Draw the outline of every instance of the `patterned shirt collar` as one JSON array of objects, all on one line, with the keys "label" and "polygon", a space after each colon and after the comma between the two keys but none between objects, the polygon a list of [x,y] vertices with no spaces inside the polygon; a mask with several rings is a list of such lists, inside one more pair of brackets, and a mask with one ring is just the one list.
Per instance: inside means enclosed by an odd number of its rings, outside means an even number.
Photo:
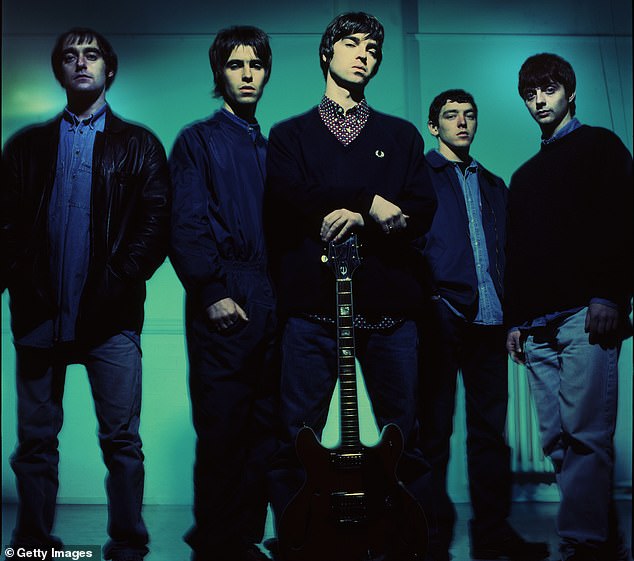
[{"label": "patterned shirt collar", "polygon": [[319,114],[323,122],[331,133],[343,144],[347,146],[358,137],[368,120],[370,113],[370,109],[365,98],[358,104],[347,111],[337,103],[324,95],[318,107]]}]

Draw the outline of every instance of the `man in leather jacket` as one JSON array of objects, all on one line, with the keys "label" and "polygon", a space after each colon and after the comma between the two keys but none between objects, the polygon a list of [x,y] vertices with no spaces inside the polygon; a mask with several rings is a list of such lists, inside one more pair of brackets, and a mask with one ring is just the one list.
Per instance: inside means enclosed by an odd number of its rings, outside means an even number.
[{"label": "man in leather jacket", "polygon": [[109,509],[109,540],[104,549],[104,558],[119,561],[140,561],[147,552],[148,534],[141,516],[144,474],[139,425],[141,394],[141,358],[140,343],[146,282],[165,258],[169,233],[169,174],[163,147],[150,131],[117,118],[106,103],[105,94],[117,73],[117,57],[108,41],[94,30],[75,27],[59,36],[51,56],[53,72],[67,94],[67,105],[62,114],[50,122],[24,129],[8,141],[3,151],[0,223],[1,289],[8,288],[16,356],[18,408],[18,446],[10,462],[17,478],[19,509],[11,544],[26,548],[59,547],[62,540],[52,535],[58,480],[57,469],[59,458],[57,436],[62,427],[62,398],[67,364],[80,363],[87,369],[99,425],[99,439],[108,473],[106,484]]}]

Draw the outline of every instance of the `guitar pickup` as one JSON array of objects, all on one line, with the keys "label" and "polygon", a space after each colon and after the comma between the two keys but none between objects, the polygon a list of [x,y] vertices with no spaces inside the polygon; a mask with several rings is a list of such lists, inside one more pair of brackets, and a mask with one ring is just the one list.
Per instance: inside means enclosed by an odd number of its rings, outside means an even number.
[{"label": "guitar pickup", "polygon": [[363,523],[367,520],[367,510],[366,497],[364,492],[348,492],[343,491],[331,493],[331,509],[336,521],[340,524],[347,525],[355,525]]},{"label": "guitar pickup", "polygon": [[348,453],[336,452],[332,452],[330,455],[331,464],[336,468],[334,469],[346,470],[359,469],[363,464],[364,456],[362,452],[352,452]]}]

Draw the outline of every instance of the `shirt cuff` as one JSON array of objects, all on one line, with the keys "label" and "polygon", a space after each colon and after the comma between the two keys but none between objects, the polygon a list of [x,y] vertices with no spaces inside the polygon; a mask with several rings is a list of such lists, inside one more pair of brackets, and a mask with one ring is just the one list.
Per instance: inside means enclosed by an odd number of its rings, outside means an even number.
[{"label": "shirt cuff", "polygon": [[612,301],[610,300],[598,297],[595,297],[590,300],[590,304],[596,303],[604,305],[614,309],[618,309],[618,305]]}]

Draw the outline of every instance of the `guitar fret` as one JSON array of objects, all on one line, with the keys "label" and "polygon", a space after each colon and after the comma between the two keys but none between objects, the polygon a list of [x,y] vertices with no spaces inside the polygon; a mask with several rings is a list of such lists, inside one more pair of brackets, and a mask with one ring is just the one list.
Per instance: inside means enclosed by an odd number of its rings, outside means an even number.
[{"label": "guitar fret", "polygon": [[360,447],[357,391],[354,328],[353,292],[351,277],[355,264],[350,261],[349,254],[341,253],[336,253],[334,267],[336,275],[336,315],[338,370],[340,391],[340,445],[349,448]]}]

